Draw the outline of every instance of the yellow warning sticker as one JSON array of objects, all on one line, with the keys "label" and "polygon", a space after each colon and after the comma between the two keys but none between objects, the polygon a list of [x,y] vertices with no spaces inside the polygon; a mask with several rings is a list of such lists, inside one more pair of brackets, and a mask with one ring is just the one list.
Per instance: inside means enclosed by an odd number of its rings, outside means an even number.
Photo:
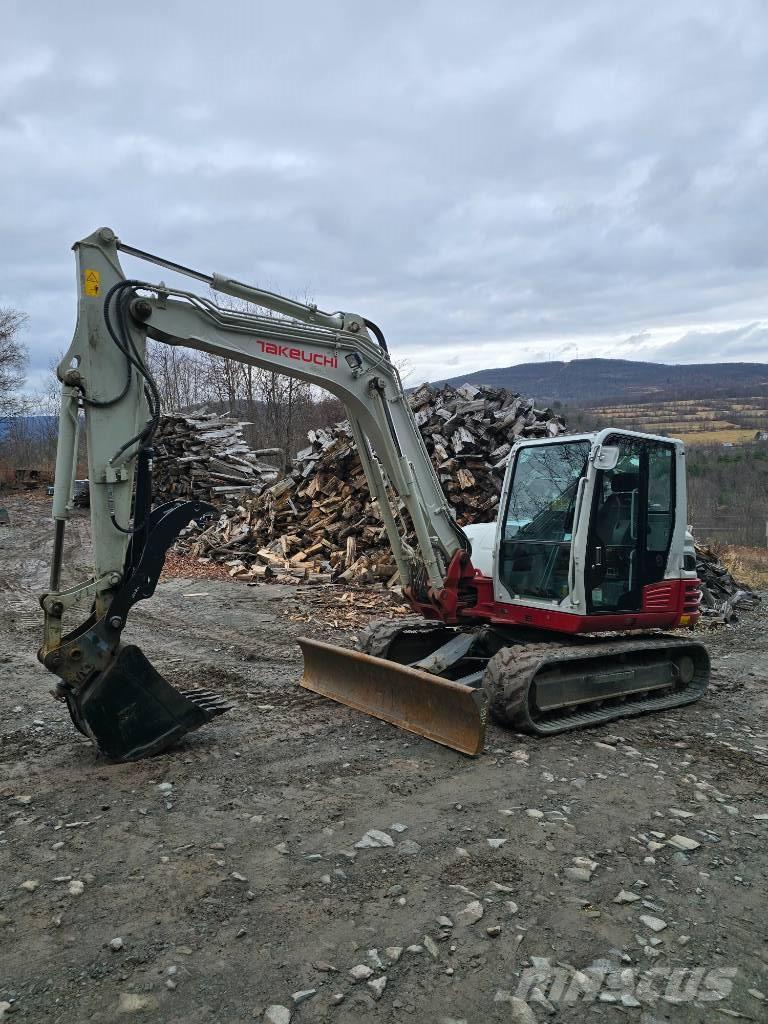
[{"label": "yellow warning sticker", "polygon": [[100,273],[92,269],[86,269],[84,272],[84,286],[85,294],[92,297],[97,297],[100,293]]}]

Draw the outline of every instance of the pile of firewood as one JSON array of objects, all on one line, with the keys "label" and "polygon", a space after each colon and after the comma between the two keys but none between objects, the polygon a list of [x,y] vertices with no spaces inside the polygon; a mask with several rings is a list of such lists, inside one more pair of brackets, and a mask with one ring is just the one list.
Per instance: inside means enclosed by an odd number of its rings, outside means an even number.
[{"label": "pile of firewood", "polygon": [[254,452],[245,441],[242,433],[243,423],[229,417],[204,411],[190,414],[172,413],[162,417],[154,442],[155,451],[153,481],[155,499],[158,503],[179,498],[198,498],[218,505],[228,498],[259,494],[278,478],[277,468],[263,461],[261,457],[277,452],[271,449]]},{"label": "pile of firewood", "polygon": [[[383,581],[393,586],[397,581],[396,567],[376,504],[371,498],[348,424],[342,423],[332,427],[309,432],[309,446],[297,454],[291,474],[250,500],[229,503],[218,522],[201,530],[190,528],[180,542],[180,551],[225,564],[233,576],[260,579],[327,581]],[[415,417],[458,524],[494,520],[505,469],[514,441],[522,437],[556,436],[565,430],[565,423],[551,409],[536,409],[532,402],[501,388],[463,384],[460,388],[423,386],[409,397]],[[413,543],[412,531],[401,504],[394,505],[402,515],[403,534]]]},{"label": "pile of firewood", "polygon": [[701,612],[712,623],[727,623],[736,619],[735,608],[754,608],[760,602],[760,598],[747,584],[737,581],[724,565],[720,561],[717,555],[711,548],[696,544],[696,566],[702,592]]}]

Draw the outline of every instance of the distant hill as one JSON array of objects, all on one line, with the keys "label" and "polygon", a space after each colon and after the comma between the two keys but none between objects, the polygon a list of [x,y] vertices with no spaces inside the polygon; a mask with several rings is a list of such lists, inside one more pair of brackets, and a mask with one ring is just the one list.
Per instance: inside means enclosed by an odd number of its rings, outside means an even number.
[{"label": "distant hill", "polygon": [[621,399],[627,399],[637,402],[692,397],[710,397],[720,394],[734,395],[763,394],[768,388],[768,363],[723,363],[680,365],[613,359],[592,358],[560,362],[525,363],[506,367],[486,369],[436,382],[457,385],[466,382],[506,387],[542,402],[558,401],[579,404]]}]

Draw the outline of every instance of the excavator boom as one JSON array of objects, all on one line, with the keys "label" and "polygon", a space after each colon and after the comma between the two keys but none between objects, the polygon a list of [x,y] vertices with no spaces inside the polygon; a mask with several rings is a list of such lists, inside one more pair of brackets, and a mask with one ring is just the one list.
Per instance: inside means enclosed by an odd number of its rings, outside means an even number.
[{"label": "excavator boom", "polygon": [[[131,606],[153,594],[167,551],[184,525],[217,514],[212,505],[192,500],[152,507],[152,442],[160,417],[159,393],[145,360],[146,339],[202,350],[305,380],[335,394],[344,404],[371,493],[375,498],[403,581],[412,594],[438,617],[447,574],[458,558],[468,563],[469,542],[456,523],[430,461],[380,330],[364,317],[350,313],[330,313],[216,274],[206,275],[122,243],[109,228],[102,228],[75,245],[79,294],[78,317],[73,343],[57,368],[62,390],[53,511],[55,527],[50,589],[41,599],[46,629],[38,658],[60,678],[54,696],[66,702],[75,725],[109,758],[128,761],[159,751],[228,709],[218,696],[193,687],[183,692],[172,688],[134,645],[123,645],[122,635]],[[423,694],[418,692],[416,670],[369,659],[363,672],[360,655],[304,642],[306,687],[457,748],[475,752],[483,747],[484,701],[476,692],[430,677]],[[61,577],[65,525],[72,507],[81,411],[85,419],[94,557],[94,577],[62,590]],[[277,315],[229,310],[192,292],[142,280],[126,279],[119,261],[120,252],[190,277]],[[70,609],[83,600],[91,603],[91,614],[83,624],[65,634],[62,621]],[[418,541],[415,551],[406,542],[398,518],[400,507],[406,511]]]}]

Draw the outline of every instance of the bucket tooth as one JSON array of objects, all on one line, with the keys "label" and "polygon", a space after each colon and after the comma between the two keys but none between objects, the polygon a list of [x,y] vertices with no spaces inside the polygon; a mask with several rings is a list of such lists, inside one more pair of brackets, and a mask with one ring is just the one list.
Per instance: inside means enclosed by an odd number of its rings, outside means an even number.
[{"label": "bucket tooth", "polygon": [[200,701],[190,697],[188,699],[204,712],[213,717],[220,715],[231,709],[232,706],[219,701],[210,700]]}]

